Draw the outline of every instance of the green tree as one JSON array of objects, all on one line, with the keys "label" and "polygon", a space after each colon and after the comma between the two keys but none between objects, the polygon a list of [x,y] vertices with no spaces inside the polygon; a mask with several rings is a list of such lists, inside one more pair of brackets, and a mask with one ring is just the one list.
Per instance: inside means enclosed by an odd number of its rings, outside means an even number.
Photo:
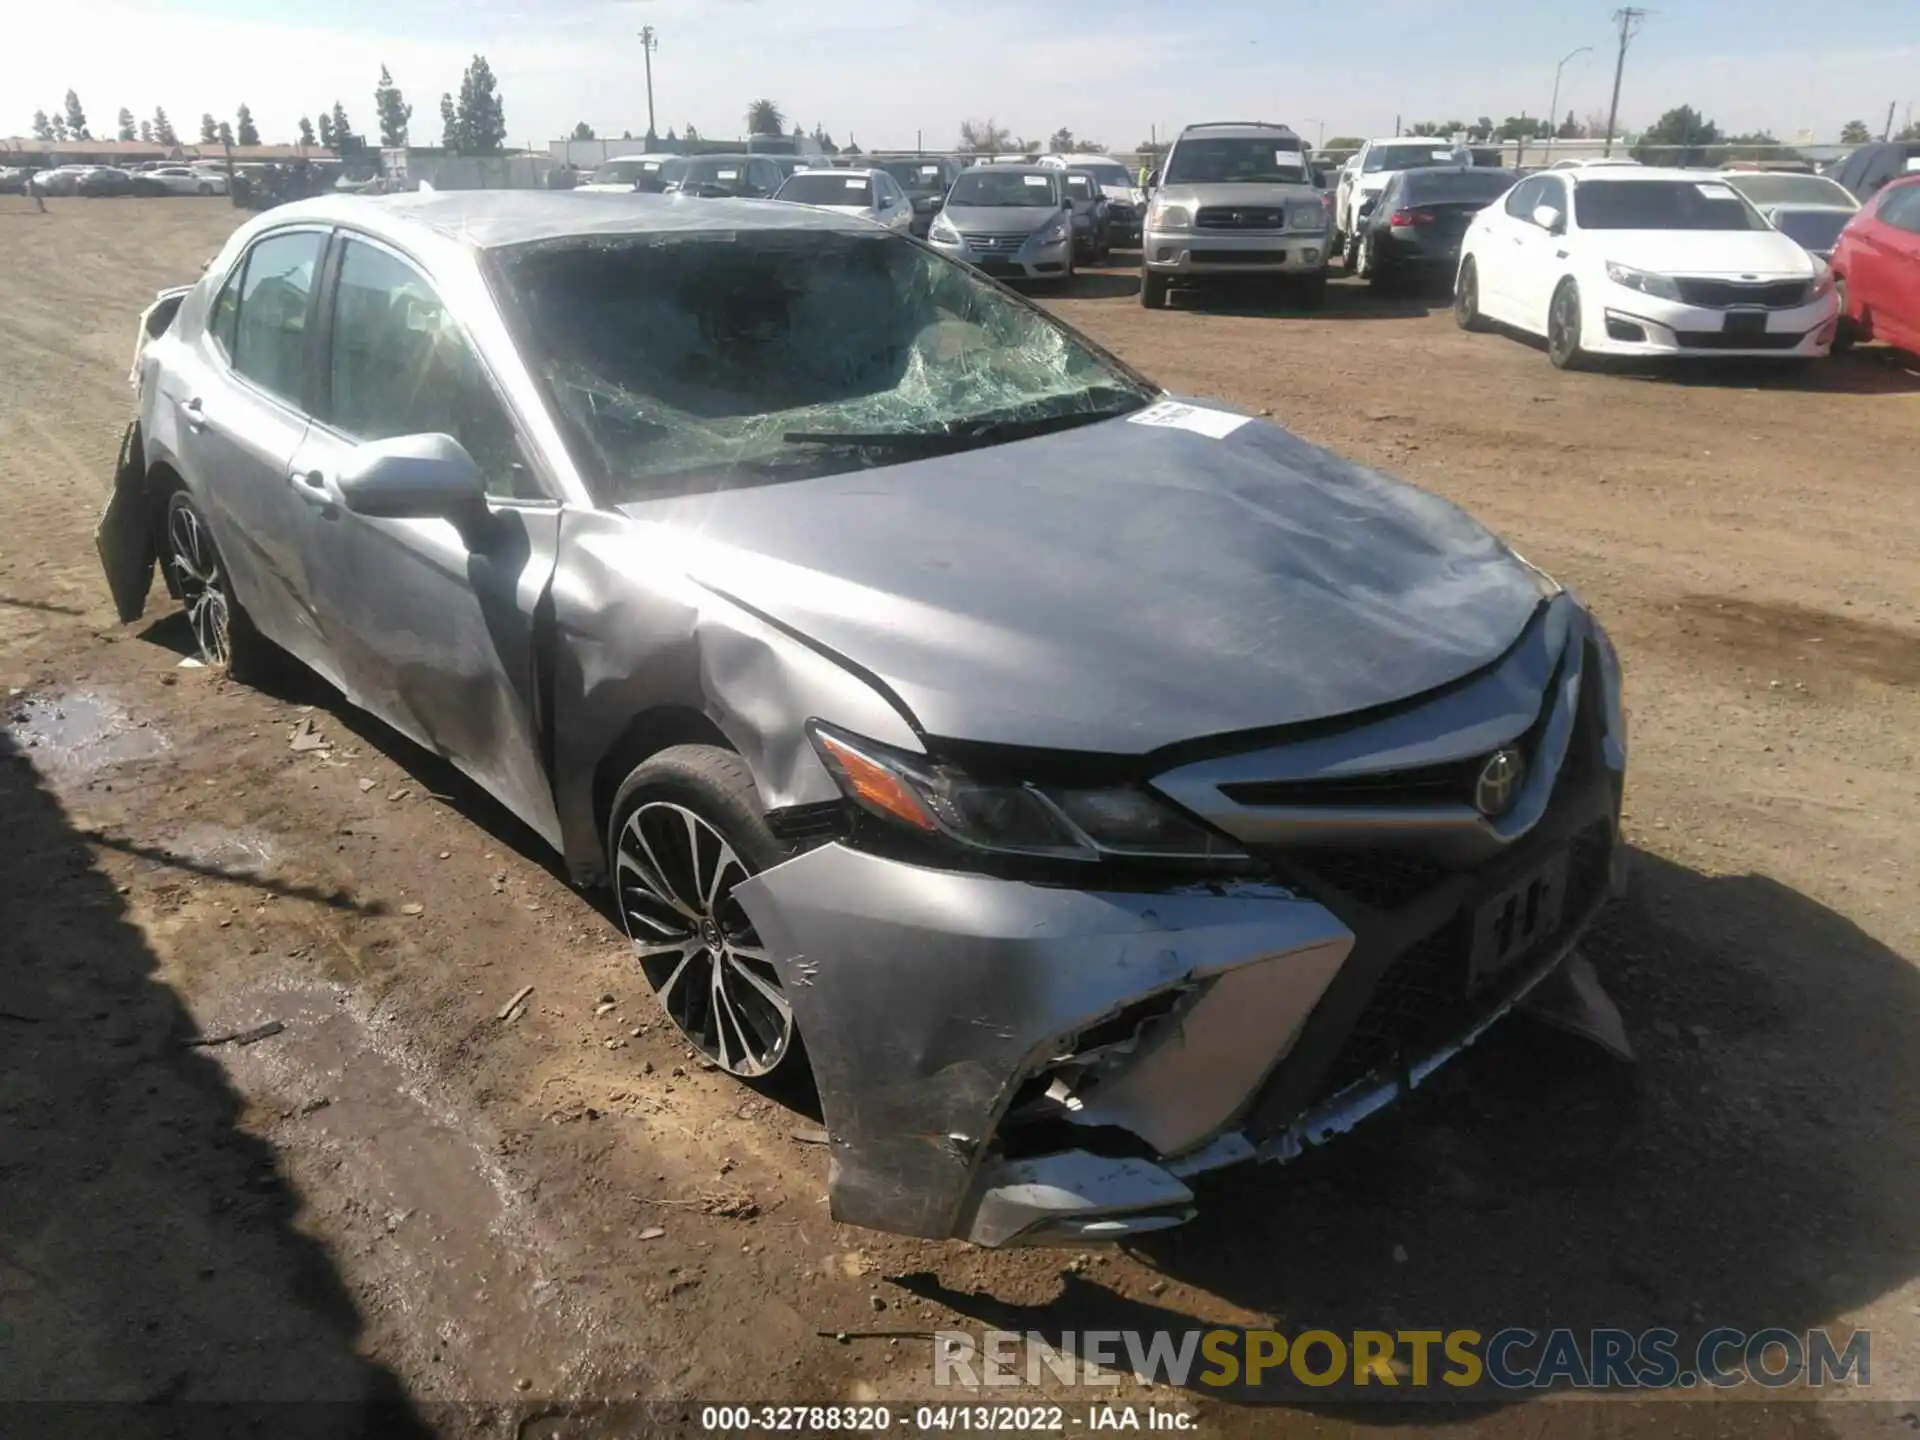
[{"label": "green tree", "polygon": [[298,141],[302,146],[311,147],[317,143],[313,125],[310,119],[303,115],[299,120],[297,128],[297,135]]},{"label": "green tree", "polygon": [[1334,136],[1321,148],[1325,151],[1357,151],[1364,145],[1365,141],[1363,137],[1355,136]]},{"label": "green tree", "polygon": [[1585,138],[1583,130],[1576,119],[1573,111],[1569,110],[1564,120],[1555,133],[1555,137],[1559,139],[1572,139]]},{"label": "green tree", "polygon": [[1064,126],[1054,131],[1047,141],[1047,148],[1050,152],[1058,154],[1073,153],[1076,148],[1075,138],[1071,130]]},{"label": "green tree", "polygon": [[1483,115],[1476,120],[1473,125],[1466,128],[1469,141],[1484,142],[1494,138],[1496,128],[1491,118]]},{"label": "green tree", "polygon": [[199,144],[212,144],[217,142],[218,136],[218,123],[211,113],[203,113],[199,131]]},{"label": "green tree", "polygon": [[1722,135],[1717,125],[1703,117],[1690,106],[1682,105],[1666,112],[1643,133],[1633,152],[1635,158],[1647,163],[1688,166],[1704,163],[1711,147],[1721,143]]},{"label": "green tree", "polygon": [[960,127],[960,149],[964,152],[978,154],[996,154],[1019,148],[1010,130],[998,125],[992,117],[982,120],[963,120]]},{"label": "green tree", "polygon": [[597,138],[593,127],[582,119],[574,126],[571,138],[577,141],[590,141]]},{"label": "green tree", "polygon": [[51,121],[52,133],[51,138],[57,143],[65,143],[70,138],[68,130],[63,116],[55,115]]},{"label": "green tree", "polygon": [[318,127],[318,137],[320,146],[330,150],[334,149],[336,140],[331,112],[322,111],[319,118]]},{"label": "green tree", "polygon": [[484,56],[476,54],[463,75],[456,110],[460,154],[496,155],[503,148],[507,133],[503,104],[490,66]]},{"label": "green tree", "polygon": [[388,68],[382,64],[379,82],[374,93],[381,143],[384,147],[403,148],[408,144],[409,123],[412,112],[412,106],[405,103],[402,93],[393,83]]},{"label": "green tree", "polygon": [[1907,125],[1893,136],[1894,140],[1905,142],[1920,140],[1920,123],[1912,123]]},{"label": "green tree", "polygon": [[1855,119],[1845,123],[1841,130],[1839,139],[1841,144],[1856,145],[1869,143],[1872,138],[1869,128],[1863,120]]},{"label": "green tree", "polygon": [[130,109],[122,107],[117,115],[117,140],[128,142],[136,140],[138,133],[136,122]]},{"label": "green tree", "polygon": [[823,124],[817,123],[812,136],[813,140],[819,145],[821,152],[827,155],[833,155],[838,153],[838,148],[834,143],[829,132],[825,132]]},{"label": "green tree", "polygon": [[69,87],[64,97],[64,115],[65,127],[70,137],[76,141],[88,141],[92,139],[86,116],[76,92]]},{"label": "green tree", "polygon": [[1494,137],[1502,140],[1548,138],[1552,132],[1552,127],[1548,121],[1528,117],[1524,115],[1507,117],[1494,132]]},{"label": "green tree", "polygon": [[236,142],[242,146],[257,146],[261,143],[260,136],[248,105],[241,103],[237,110],[234,130]]},{"label": "green tree", "polygon": [[333,147],[340,155],[357,154],[365,148],[365,139],[354,132],[341,102],[335,101],[329,116],[333,138]]},{"label": "green tree", "polygon": [[155,143],[155,138],[152,121],[142,119],[138,125],[138,138],[141,143],[150,144]]},{"label": "green tree", "polygon": [[53,125],[45,110],[35,110],[32,122],[32,133],[35,138],[44,141],[52,141],[54,137]]},{"label": "green tree", "polygon": [[163,107],[156,107],[152,121],[153,136],[155,143],[171,148],[178,145],[178,136],[166,112]]},{"label": "green tree", "polygon": [[685,128],[685,134],[686,142],[690,144],[701,144],[701,138],[697,129],[690,121]]},{"label": "green tree", "polygon": [[442,148],[450,154],[460,154],[460,138],[458,118],[453,97],[450,93],[443,93],[439,106],[442,125]]},{"label": "green tree", "polygon": [[785,123],[784,116],[777,104],[769,99],[755,99],[748,108],[745,116],[748,135],[782,135]]},{"label": "green tree", "polygon": [[224,148],[231,148],[236,142],[233,127],[229,122],[223,120],[218,123],[216,134],[216,141]]}]

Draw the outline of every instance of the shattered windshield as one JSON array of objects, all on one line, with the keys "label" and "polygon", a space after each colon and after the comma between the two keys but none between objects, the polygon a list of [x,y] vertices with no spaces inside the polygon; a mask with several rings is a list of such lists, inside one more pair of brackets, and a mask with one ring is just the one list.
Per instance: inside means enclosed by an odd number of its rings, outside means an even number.
[{"label": "shattered windshield", "polygon": [[498,262],[527,362],[546,385],[602,501],[609,504],[882,465],[1039,434],[1131,412],[1148,402],[1150,390],[1048,317],[898,235],[796,230],[678,232],[544,242],[501,253]]}]

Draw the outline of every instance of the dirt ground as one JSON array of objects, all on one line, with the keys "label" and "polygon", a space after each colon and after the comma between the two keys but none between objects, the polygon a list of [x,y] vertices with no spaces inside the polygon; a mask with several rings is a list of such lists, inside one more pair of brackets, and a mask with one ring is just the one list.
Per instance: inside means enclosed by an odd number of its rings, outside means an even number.
[{"label": "dirt ground", "polygon": [[[1200,1222],[1129,1251],[988,1253],[832,1225],[815,1122],[700,1067],[671,1037],[598,901],[572,891],[538,843],[448,768],[296,675],[256,692],[181,666],[187,635],[163,600],[135,627],[116,625],[90,544],[130,397],[125,378],[137,310],[156,287],[193,276],[240,217],[222,201],[51,201],[43,217],[0,198],[0,668],[14,755],[0,762],[0,1401],[332,1401],[297,1412],[314,1433],[587,1434],[695,1424],[686,1405],[586,1416],[576,1401],[930,1399],[930,1328],[1380,1327],[1870,1327],[1875,1406],[1528,1402],[1476,1410],[1246,1408],[1123,1381],[1113,1398],[1184,1409],[1210,1434],[1340,1434],[1387,1425],[1490,1433],[1907,1434],[1920,1427],[1920,974],[1920,372],[1875,349],[1791,378],[1726,369],[1675,376],[1563,375],[1517,339],[1457,333],[1440,299],[1379,301],[1344,280],[1314,317],[1206,302],[1146,313],[1125,270],[1082,275],[1060,311],[1175,391],[1221,397],[1460,501],[1592,602],[1619,641],[1629,681],[1631,892],[1589,944],[1641,1058],[1624,1068],[1514,1021],[1391,1115],[1292,1166],[1215,1182]],[[6,1407],[5,1432],[134,1433],[161,1411]],[[184,1045],[270,1023],[284,1028],[250,1044]],[[309,721],[321,748],[288,743]]]}]

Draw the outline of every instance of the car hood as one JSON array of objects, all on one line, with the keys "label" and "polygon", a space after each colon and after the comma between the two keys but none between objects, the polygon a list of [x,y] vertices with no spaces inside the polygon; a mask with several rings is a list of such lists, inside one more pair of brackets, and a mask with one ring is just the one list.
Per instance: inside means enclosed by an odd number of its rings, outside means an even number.
[{"label": "car hood", "polygon": [[1064,212],[1058,206],[976,206],[950,203],[942,212],[954,228],[966,231],[1005,234],[1034,232]]},{"label": "car hood", "polygon": [[1791,238],[1776,231],[1619,231],[1588,231],[1583,238],[1602,259],[1650,272],[1711,276],[1738,276],[1811,278],[1814,272],[1808,254]]},{"label": "car hood", "polygon": [[1515,642],[1549,583],[1450,502],[1327,453],[1274,426],[1250,419],[1224,438],[1128,418],[959,454],[829,477],[636,503],[622,508],[634,521],[672,525],[687,574],[881,682],[929,735],[986,743],[1129,755],[1187,740],[1344,715],[1416,695],[1481,669]]},{"label": "car hood", "polygon": [[1309,199],[1318,204],[1318,192],[1308,182],[1276,183],[1177,184],[1162,186],[1153,197],[1158,201],[1189,206],[1280,206],[1290,201],[1297,203]]}]

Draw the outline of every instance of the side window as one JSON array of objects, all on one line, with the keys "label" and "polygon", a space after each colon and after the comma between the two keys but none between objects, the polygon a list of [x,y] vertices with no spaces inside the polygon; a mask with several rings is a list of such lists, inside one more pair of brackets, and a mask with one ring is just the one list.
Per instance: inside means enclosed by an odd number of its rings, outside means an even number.
[{"label": "side window", "polygon": [[347,240],[336,288],[329,370],[330,424],[356,440],[367,441],[415,434],[444,433],[460,441],[482,470],[489,495],[501,498],[541,498],[520,451],[513,424],[457,323],[425,279],[411,265],[372,245]]},{"label": "side window", "polygon": [[222,355],[230,364],[233,360],[240,293],[246,269],[246,260],[244,256],[236,265],[218,294],[210,310],[206,324],[206,332],[214,340]]},{"label": "side window", "polygon": [[1877,218],[1890,226],[1906,231],[1920,233],[1920,185],[1907,185],[1883,191],[1877,210]]},{"label": "side window", "polygon": [[307,314],[316,274],[326,240],[324,231],[300,231],[267,236],[252,247],[245,262],[230,352],[235,371],[281,399],[298,403],[304,391]]},{"label": "side window", "polygon": [[1509,195],[1504,208],[1509,215],[1525,220],[1530,220],[1532,210],[1540,203],[1546,181],[1535,176],[1517,185]]},{"label": "side window", "polygon": [[1568,211],[1568,204],[1565,184],[1557,178],[1542,177],[1539,198],[1535,203],[1553,208],[1565,221]]}]

